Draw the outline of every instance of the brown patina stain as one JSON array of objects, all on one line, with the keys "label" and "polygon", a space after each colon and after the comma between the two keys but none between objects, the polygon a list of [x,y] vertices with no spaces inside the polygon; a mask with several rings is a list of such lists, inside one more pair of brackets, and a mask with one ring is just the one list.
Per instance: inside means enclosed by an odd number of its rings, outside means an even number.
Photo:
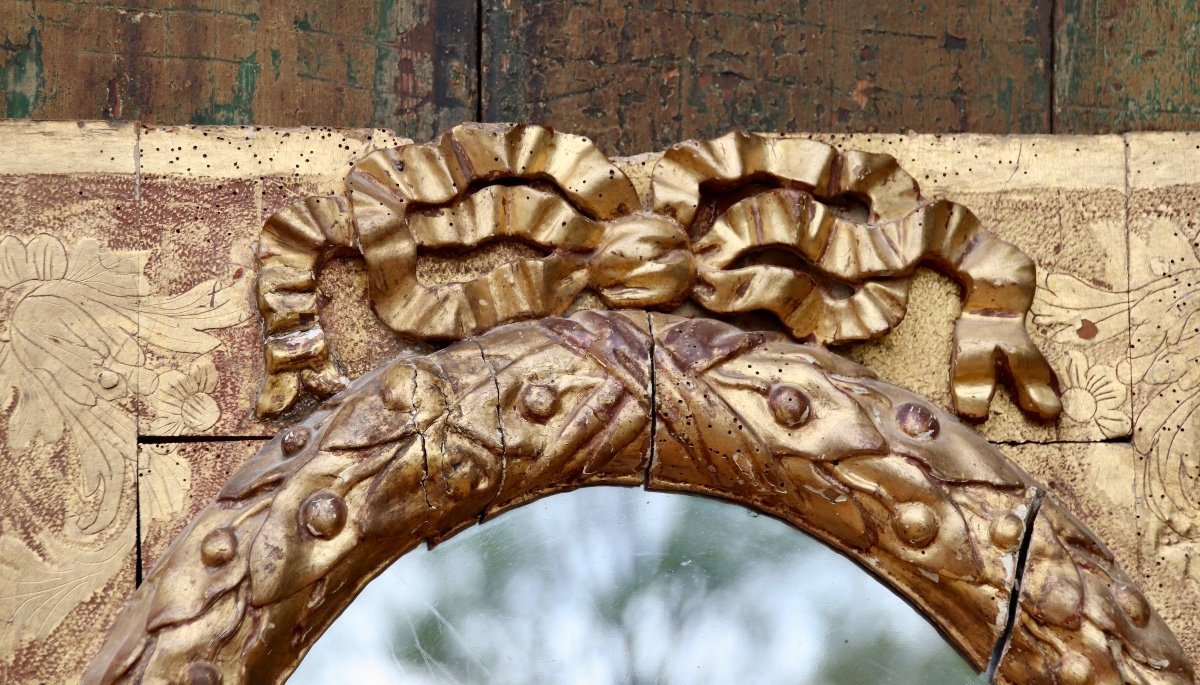
[{"label": "brown patina stain", "polygon": [[1082,339],[1087,340],[1093,340],[1098,334],[1098,329],[1095,323],[1087,319],[1082,319],[1081,324],[1076,331],[1077,335]]}]

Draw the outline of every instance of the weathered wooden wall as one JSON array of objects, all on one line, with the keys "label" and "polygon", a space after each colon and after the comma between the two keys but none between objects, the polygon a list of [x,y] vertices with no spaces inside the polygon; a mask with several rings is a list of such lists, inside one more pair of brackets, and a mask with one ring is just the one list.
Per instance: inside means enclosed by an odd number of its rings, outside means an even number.
[{"label": "weathered wooden wall", "polygon": [[1135,0],[1057,0],[1054,83],[1055,87],[1054,130],[1068,132],[1097,132],[1111,130],[1194,130],[1200,122],[1200,5],[1194,2],[1139,2]]},{"label": "weathered wooden wall", "polygon": [[1142,3],[1123,0],[895,0],[774,2],[769,0],[572,0],[568,2],[516,2],[512,0],[382,0],[337,4],[314,0],[126,0],[112,3],[78,0],[0,0],[0,90],[6,117],[44,119],[116,119],[171,124],[314,125],[387,128],[423,140],[456,121],[473,119],[539,121],[593,136],[612,153],[631,153],[739,127],[787,131],[885,132],[1078,133],[1192,128],[1200,117],[1197,54],[1199,7],[1194,3]]},{"label": "weathered wooden wall", "polygon": [[7,117],[43,119],[107,119],[179,124],[303,124],[364,127],[383,126],[427,135],[462,120],[477,117],[478,22],[476,4],[470,0],[375,0],[358,3],[332,3],[321,0],[137,0],[96,3],[71,0],[0,0],[0,83]]},{"label": "weathered wooden wall", "polygon": [[1049,15],[1038,2],[1000,0],[984,11],[960,1],[847,3],[834,0],[788,3],[766,0],[723,0],[704,2],[624,2],[516,3],[487,0],[484,16],[483,111],[490,120],[531,119],[589,133],[608,148],[624,153],[659,148],[689,137],[710,137],[735,127],[777,131],[893,132],[905,129],[932,131],[1041,132],[1048,129],[1048,40],[1040,32]]}]

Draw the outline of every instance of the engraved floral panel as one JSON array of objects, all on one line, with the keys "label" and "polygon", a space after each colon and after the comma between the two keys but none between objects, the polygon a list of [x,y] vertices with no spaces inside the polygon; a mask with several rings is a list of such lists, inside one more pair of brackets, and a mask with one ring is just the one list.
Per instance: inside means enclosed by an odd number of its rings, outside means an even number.
[{"label": "engraved floral panel", "polygon": [[[149,293],[143,276],[148,252],[106,249],[95,237],[67,241],[43,232],[30,236],[7,235],[0,239],[0,406],[3,410],[1,452],[14,482],[0,497],[0,653],[11,656],[13,672],[47,675],[44,662],[61,638],[53,637],[60,623],[119,577],[132,581],[135,508],[133,482],[137,405],[151,406],[165,431],[215,423],[218,411],[210,395],[216,372],[207,354],[220,344],[208,331],[236,324],[245,317],[232,303],[231,290],[210,279],[179,293]],[[191,362],[181,370],[154,363],[165,350]]]}]

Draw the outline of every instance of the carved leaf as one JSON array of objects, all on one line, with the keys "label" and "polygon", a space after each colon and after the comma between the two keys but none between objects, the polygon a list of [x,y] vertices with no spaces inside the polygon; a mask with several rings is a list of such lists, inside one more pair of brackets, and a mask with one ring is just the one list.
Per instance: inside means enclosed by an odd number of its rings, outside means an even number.
[{"label": "carved leaf", "polygon": [[[125,531],[100,549],[84,551],[50,540],[44,542],[45,549],[40,555],[12,535],[0,536],[0,617],[0,653],[11,654],[21,642],[46,637],[75,607],[106,585],[125,563],[132,547],[131,520]],[[52,560],[68,560],[60,566]]]},{"label": "carved leaf", "polygon": [[13,236],[6,236],[0,243],[0,287],[8,288],[20,283],[32,280],[50,280],[64,277],[67,265],[66,252],[60,241],[51,236],[43,234],[35,237],[26,243]]},{"label": "carved leaf", "polygon": [[22,385],[8,426],[7,445],[12,453],[26,453],[39,435],[47,445],[56,444],[62,436],[64,428],[63,418],[56,405],[52,402],[39,383]]},{"label": "carved leaf", "polygon": [[110,367],[141,363],[142,355],[136,343],[136,315],[131,308],[117,308],[109,295],[90,296],[94,291],[66,281],[54,281],[38,287],[16,307],[12,321],[12,351],[16,364],[11,366],[20,398],[8,439],[10,451],[22,451],[39,433],[52,445],[68,427],[79,454],[82,480],[77,492],[86,505],[83,516],[74,524],[82,534],[93,534],[109,526],[116,516],[124,474],[124,458],[133,442],[136,428],[132,412],[113,401],[122,377]]},{"label": "carved leaf", "polygon": [[[424,540],[438,542],[500,508],[584,485],[642,484],[651,489],[699,493],[730,499],[808,530],[861,562],[918,607],[982,670],[1001,636],[1028,525],[1039,526],[1026,568],[1035,570],[1021,600],[1020,639],[1001,663],[1005,683],[1067,682],[1055,675],[1070,654],[1080,654],[1103,674],[1137,668],[1145,683],[1192,683],[1191,671],[1170,631],[1090,532],[1057,508],[1043,489],[979,435],[909,392],[870,378],[867,372],[817,348],[775,341],[728,326],[655,315],[637,335],[583,334],[627,322],[620,314],[587,312],[570,319],[508,326],[417,360],[396,361],[360,378],[339,396],[268,444],[233,476],[218,501],[205,508],[160,561],[95,660],[84,682],[149,682],[187,671],[227,683],[277,682],[374,572]],[[624,422],[639,457],[652,436],[645,401],[660,421],[654,435],[654,462],[632,457],[590,470],[611,449],[609,427]],[[653,387],[612,381],[631,368],[653,373]],[[224,613],[228,596],[247,597],[234,619]],[[605,409],[627,397],[639,398],[628,415]],[[1074,591],[1063,579],[1084,579],[1086,595]],[[653,335],[653,367],[646,338]],[[431,393],[429,375],[443,391]]]},{"label": "carved leaf", "polygon": [[187,459],[177,454],[177,448],[172,445],[150,445],[146,451],[148,462],[139,475],[139,499],[144,502],[146,515],[152,520],[172,521],[184,512],[186,499],[185,495],[190,490],[191,468]]},{"label": "carved leaf", "polygon": [[219,340],[204,331],[236,325],[250,317],[248,311],[237,305],[245,295],[243,284],[224,288],[214,279],[199,284],[184,293],[171,296],[148,295],[141,300],[141,337],[146,343],[165,350],[201,354],[211,351],[219,345]]},{"label": "carved leaf", "polygon": [[[128,498],[132,490],[127,464],[133,456],[137,424],[131,401],[133,394],[150,395],[150,405],[170,404],[180,428],[207,429],[220,415],[211,394],[218,380],[210,358],[198,358],[186,372],[168,371],[165,383],[147,364],[145,346],[198,354],[214,349],[220,341],[205,331],[242,322],[245,308],[238,306],[245,287],[225,288],[209,280],[177,296],[148,295],[143,281],[146,252],[109,252],[93,239],[81,240],[68,250],[55,236],[39,235],[28,240],[10,236],[0,239],[0,402],[11,408],[3,440],[8,452],[41,460],[66,437],[75,465],[67,471],[78,475],[72,492],[65,492],[67,516],[61,529],[40,531],[35,539],[8,533],[0,537],[0,653],[11,653],[19,641],[46,637],[73,608],[110,582],[126,561],[133,538]],[[150,478],[151,515],[172,516],[183,510],[181,482],[188,480],[187,463],[163,462]]]}]

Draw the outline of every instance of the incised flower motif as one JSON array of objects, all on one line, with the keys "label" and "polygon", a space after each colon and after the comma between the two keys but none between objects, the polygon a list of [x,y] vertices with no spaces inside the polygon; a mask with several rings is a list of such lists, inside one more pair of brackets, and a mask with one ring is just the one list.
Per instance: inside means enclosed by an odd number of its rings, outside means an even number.
[{"label": "incised flower motif", "polygon": [[[53,446],[68,432],[83,455],[80,496],[88,509],[78,522],[80,534],[94,534],[113,522],[125,478],[124,447],[137,434],[134,413],[121,403],[133,392],[148,394],[155,389],[157,373],[147,368],[145,347],[182,353],[203,354],[215,348],[220,341],[203,331],[237,324],[243,317],[227,291],[210,280],[176,296],[143,294],[144,252],[107,252],[93,239],[81,240],[69,251],[56,236],[41,234],[26,240],[9,235],[0,240],[0,404],[15,403],[5,438],[11,453],[26,453],[37,439]],[[180,429],[215,423],[215,404],[207,393],[216,379],[210,366],[194,365],[187,376],[172,370],[157,382],[163,392],[157,403]]]},{"label": "incised flower motif", "polygon": [[[186,374],[171,370],[161,374],[147,363],[147,349],[202,356],[217,347],[220,341],[204,331],[240,323],[248,314],[236,305],[237,292],[209,279],[176,296],[147,294],[143,274],[146,252],[108,252],[94,239],[81,240],[68,249],[58,237],[43,234],[28,238],[7,236],[0,239],[0,412],[9,411],[7,428],[1,438],[13,458],[48,456],[63,439],[71,441],[79,475],[76,498],[62,530],[43,530],[34,541],[10,534],[0,535],[0,653],[11,652],[19,640],[48,635],[76,605],[99,590],[123,566],[134,524],[121,497],[129,496],[129,453],[138,432],[132,396],[141,395],[156,409],[166,431],[201,430],[214,424],[220,414],[210,394],[217,380],[208,356],[194,362]],[[36,487],[33,483],[17,483],[13,487]]]},{"label": "incised flower motif", "polygon": [[217,385],[218,375],[210,357],[204,356],[195,359],[186,374],[175,370],[165,371],[158,379],[157,390],[150,397],[155,414],[150,427],[155,434],[173,436],[203,431],[212,427],[220,417],[220,410],[212,394]]},{"label": "incised flower motif", "polygon": [[1109,365],[1099,364],[1092,365],[1085,354],[1077,349],[1068,352],[1068,363],[1062,396],[1063,408],[1066,418],[1077,423],[1095,425],[1107,439],[1128,435],[1130,428],[1130,418],[1123,409],[1127,392],[1126,386],[1119,380],[1115,369]]},{"label": "incised flower motif", "polygon": [[[1131,245],[1131,254],[1145,252],[1147,268],[1135,273],[1136,261],[1131,261],[1130,289],[1107,291],[1071,275],[1050,273],[1034,304],[1035,322],[1055,329],[1056,342],[1075,345],[1104,343],[1128,332],[1129,362],[1122,362],[1122,376],[1129,378],[1133,388],[1133,444],[1141,465],[1139,496],[1159,519],[1184,539],[1200,539],[1200,528],[1193,524],[1200,510],[1200,451],[1195,450],[1197,423],[1200,419],[1200,259],[1195,252],[1200,236],[1172,221],[1162,220],[1150,232],[1162,238],[1151,243]],[[1073,418],[1072,409],[1064,396],[1064,411]],[[1085,413],[1082,403],[1077,412]]]}]

